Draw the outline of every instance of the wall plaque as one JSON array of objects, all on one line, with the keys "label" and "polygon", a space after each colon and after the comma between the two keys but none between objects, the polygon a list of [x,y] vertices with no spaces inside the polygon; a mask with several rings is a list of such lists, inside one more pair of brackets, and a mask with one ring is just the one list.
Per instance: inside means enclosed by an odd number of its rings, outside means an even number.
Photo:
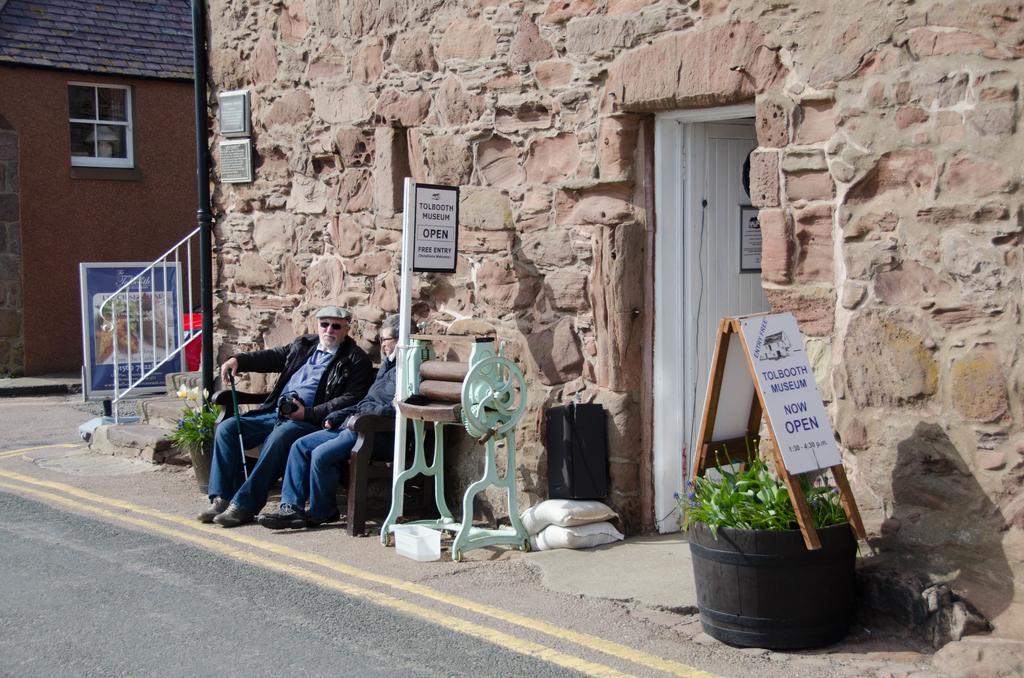
[{"label": "wall plaque", "polygon": [[252,147],[250,139],[242,139],[238,140],[224,141],[219,143],[220,157],[219,165],[221,181],[225,183],[248,183],[253,181],[252,162]]},{"label": "wall plaque", "polygon": [[220,134],[226,137],[241,137],[248,136],[251,130],[250,119],[250,103],[248,90],[236,90],[218,93],[219,111],[219,120]]}]

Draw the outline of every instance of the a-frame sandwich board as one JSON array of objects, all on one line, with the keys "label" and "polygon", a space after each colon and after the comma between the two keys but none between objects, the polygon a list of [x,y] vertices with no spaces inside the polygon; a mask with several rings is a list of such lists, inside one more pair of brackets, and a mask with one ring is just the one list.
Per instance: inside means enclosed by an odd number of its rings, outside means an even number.
[{"label": "a-frame sandwich board", "polygon": [[775,469],[788,490],[806,546],[813,550],[821,547],[806,498],[795,475],[827,469],[833,476],[844,510],[857,537],[866,540],[866,533],[843,466],[828,417],[809,366],[802,338],[793,315],[786,313],[728,317],[720,320],[709,378],[707,397],[695,449],[693,478],[701,476],[711,467],[732,462],[748,462],[756,453],[763,414],[771,438]]}]

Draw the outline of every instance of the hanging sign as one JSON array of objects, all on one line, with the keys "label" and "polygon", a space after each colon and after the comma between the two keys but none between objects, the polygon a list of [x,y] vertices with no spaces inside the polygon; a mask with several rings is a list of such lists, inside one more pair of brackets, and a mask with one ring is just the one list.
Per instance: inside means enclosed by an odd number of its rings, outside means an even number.
[{"label": "hanging sign", "polygon": [[740,324],[757,384],[787,470],[795,474],[831,467],[842,463],[829,418],[809,364],[802,337],[793,314],[787,313],[741,318]]},{"label": "hanging sign", "polygon": [[413,259],[413,272],[431,272],[454,273],[456,269],[456,257],[458,249],[458,227],[459,187],[442,186],[426,184],[415,184]]}]

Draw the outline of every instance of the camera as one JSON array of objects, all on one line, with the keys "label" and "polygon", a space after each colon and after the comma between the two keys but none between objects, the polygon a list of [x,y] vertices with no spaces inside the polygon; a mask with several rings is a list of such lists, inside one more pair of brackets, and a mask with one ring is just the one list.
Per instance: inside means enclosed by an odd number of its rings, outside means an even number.
[{"label": "camera", "polygon": [[293,391],[282,395],[279,399],[277,405],[277,412],[279,417],[284,418],[297,411],[299,407],[295,400],[300,399],[297,393]]}]

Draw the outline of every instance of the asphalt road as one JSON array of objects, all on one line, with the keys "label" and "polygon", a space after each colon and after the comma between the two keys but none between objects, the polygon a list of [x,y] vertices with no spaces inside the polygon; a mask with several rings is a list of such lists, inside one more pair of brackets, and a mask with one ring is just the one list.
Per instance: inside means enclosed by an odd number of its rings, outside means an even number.
[{"label": "asphalt road", "polygon": [[291,577],[233,560],[178,542],[100,522],[0,491],[0,676],[281,676],[285,675],[420,676],[576,675],[559,667]]}]

